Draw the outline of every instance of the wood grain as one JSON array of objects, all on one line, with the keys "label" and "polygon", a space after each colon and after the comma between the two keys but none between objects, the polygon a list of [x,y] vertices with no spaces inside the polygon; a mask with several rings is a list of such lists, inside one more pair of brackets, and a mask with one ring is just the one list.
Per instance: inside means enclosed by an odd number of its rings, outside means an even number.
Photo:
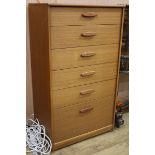
[{"label": "wood grain", "polygon": [[[50,5],[72,5],[76,6],[81,5],[85,7],[86,5],[89,6],[87,5],[91,6],[90,5],[95,7],[98,6],[102,7],[111,6],[120,7],[120,4],[124,5],[124,6],[129,4],[129,1],[127,0],[97,0],[93,1],[87,0],[79,0],[77,1],[73,0],[69,0],[65,1],[67,0],[26,0],[26,3],[38,3],[38,2],[39,1],[39,3],[47,3]],[[32,96],[33,96],[31,88],[32,86],[31,75],[30,68],[29,66],[31,65],[29,61],[30,57],[28,53],[27,57],[28,63],[28,67],[26,68],[29,68],[27,73],[29,78],[27,78],[27,92],[26,101],[27,107],[26,114],[27,112],[27,117],[28,119],[30,115],[34,113],[33,110],[33,103]],[[27,46],[27,50],[26,50],[29,54],[29,44]],[[27,34],[27,42],[29,41],[29,37]],[[28,29],[27,32],[29,33]],[[28,28],[28,23],[27,26]]]},{"label": "wood grain", "polygon": [[[54,112],[54,122],[55,126],[54,133],[54,142],[59,142],[79,135],[82,134],[101,128],[112,124],[113,113],[114,97],[115,96],[110,96],[105,98],[104,98],[101,100],[92,100],[86,103],[81,103],[77,105],[74,105],[59,109],[56,109]],[[80,113],[79,111],[85,108],[90,108],[90,107],[94,108],[92,110],[85,113]],[[90,120],[92,121],[87,121]]]},{"label": "wood grain", "polygon": [[34,5],[29,4],[29,21],[30,41],[31,61],[32,73],[32,77],[33,95],[34,113],[35,115],[39,120],[46,128],[47,129],[47,133],[51,136],[51,104],[50,91],[50,87],[49,58],[49,42],[48,21],[48,5],[44,4],[38,5],[40,4]]},{"label": "wood grain", "polygon": [[[120,24],[121,16],[121,8],[89,8],[91,7],[86,8],[82,7],[83,8],[77,7],[51,7],[50,11],[51,15],[51,26],[57,26],[74,25],[80,25],[105,24]],[[86,17],[86,15],[84,16],[81,14],[85,14],[87,13],[96,14],[96,16],[92,17]]]},{"label": "wood grain", "polygon": [[[51,92],[52,97],[52,101],[54,108],[58,108],[70,105],[77,104],[83,101],[86,101],[92,99],[102,98],[110,95],[114,95],[115,93],[115,88],[116,80],[114,79],[112,80],[110,80],[96,83],[80,86],[69,88],[55,91],[54,90],[52,94]],[[80,95],[81,90],[82,91],[88,90],[93,88],[94,92],[86,95]]]},{"label": "wood grain", "polygon": [[[84,26],[66,26],[60,27],[62,26],[56,27],[51,27],[51,49],[63,48],[72,47],[76,47],[94,45],[111,44],[115,43],[119,43],[120,37],[120,25],[88,25]],[[81,34],[88,32],[95,32],[96,34],[96,36],[92,37],[82,37]]]},{"label": "wood grain", "polygon": [[[85,66],[72,69],[68,69],[61,65],[65,68],[58,68],[55,70],[53,66],[53,58],[51,59],[52,52],[59,53],[58,49],[65,50],[67,55],[68,48],[70,51],[76,47],[82,49],[89,48],[88,45],[95,49],[96,45],[112,44],[115,44],[115,51],[117,55],[110,59],[115,63],[115,67],[119,67],[116,64],[118,59],[118,44],[120,47],[121,37],[121,19],[119,20],[120,24],[114,25],[101,25],[95,24],[76,26],[51,26],[50,28],[48,20],[52,18],[48,15],[49,7],[47,4],[37,5],[32,4],[29,8],[30,32],[31,59],[32,63],[32,74],[34,110],[36,115],[45,126],[53,142],[53,150],[65,146],[66,146],[81,140],[112,129],[114,121],[114,101],[116,98],[117,86],[115,76],[114,79],[100,82],[92,81],[91,84],[85,83],[79,86],[73,87],[73,85],[69,86],[70,88],[61,87],[54,89],[52,84],[53,80],[53,74],[50,81],[50,71],[53,73],[72,70],[71,75],[73,70],[81,68],[86,69],[92,69]],[[73,81],[70,80],[67,72],[66,77],[66,81],[73,83],[78,83],[76,82],[72,82],[77,79],[73,77]],[[112,96],[112,99],[109,103],[106,99],[103,105],[103,100],[109,96]],[[84,113],[78,113],[84,109],[92,109],[88,112]],[[92,37],[87,35],[83,36],[80,34],[96,34]],[[94,121],[92,125],[88,118],[89,118]],[[103,60],[109,61],[107,53],[107,58]],[[100,69],[96,67],[95,73]],[[87,119],[82,119],[82,117],[87,116]],[[110,76],[105,74],[100,74],[103,76]],[[108,69],[107,73],[112,74]],[[84,70],[77,70],[79,73]],[[117,69],[115,73],[118,77]],[[93,126],[96,122],[96,128]],[[97,56],[95,52],[94,58]],[[76,61],[75,65],[79,65]],[[61,73],[56,79],[61,76]],[[77,119],[77,125],[75,122]],[[51,84],[51,90],[50,87],[50,82]],[[121,15],[123,19],[122,13]]]},{"label": "wood grain", "polygon": [[69,69],[53,71],[51,73],[51,89],[53,90],[57,90],[70,87],[87,84],[93,83],[97,82],[111,79],[115,79],[117,74],[117,62],[115,63],[110,63],[97,65],[81,67]]},{"label": "wood grain", "polygon": [[33,117],[33,112],[34,114],[33,105],[33,101],[32,86],[31,68],[31,63],[30,50],[29,35],[29,27],[28,12],[28,5],[26,5],[26,119],[34,118]]},{"label": "wood grain", "polygon": [[[50,53],[51,67],[52,70],[57,70],[61,69],[70,68],[81,66],[93,65],[98,64],[110,62],[117,62],[118,60],[118,58],[119,44],[113,44],[111,45],[92,46],[85,47],[69,48],[63,49],[59,49],[51,50]],[[80,55],[86,53],[93,53],[96,55],[89,57],[80,57],[82,56]]]}]

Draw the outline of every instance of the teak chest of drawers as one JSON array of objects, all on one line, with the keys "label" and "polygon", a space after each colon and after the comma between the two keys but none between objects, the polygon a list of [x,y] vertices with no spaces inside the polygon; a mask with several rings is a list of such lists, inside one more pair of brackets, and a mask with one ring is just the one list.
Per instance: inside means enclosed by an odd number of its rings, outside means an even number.
[{"label": "teak chest of drawers", "polygon": [[29,21],[30,41],[31,59],[32,73],[33,93],[34,111],[35,115],[45,126],[53,144],[53,150],[55,150],[93,136],[112,130],[114,126],[114,121],[115,105],[118,83],[120,54],[122,31],[123,19],[124,11],[123,7],[113,7],[65,6],[51,6],[47,4],[29,4]]}]

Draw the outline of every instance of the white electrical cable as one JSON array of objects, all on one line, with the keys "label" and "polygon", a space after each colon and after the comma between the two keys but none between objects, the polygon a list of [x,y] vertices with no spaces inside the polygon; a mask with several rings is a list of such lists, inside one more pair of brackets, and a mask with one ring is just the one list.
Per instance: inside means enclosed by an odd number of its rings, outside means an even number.
[{"label": "white electrical cable", "polygon": [[39,123],[38,119],[35,120],[35,121],[31,119],[30,118],[27,122],[26,129],[26,147],[27,147],[31,150],[26,152],[33,152],[35,151],[44,155],[46,155],[50,153],[52,148],[52,144],[50,138],[46,135],[45,131],[45,127]]}]

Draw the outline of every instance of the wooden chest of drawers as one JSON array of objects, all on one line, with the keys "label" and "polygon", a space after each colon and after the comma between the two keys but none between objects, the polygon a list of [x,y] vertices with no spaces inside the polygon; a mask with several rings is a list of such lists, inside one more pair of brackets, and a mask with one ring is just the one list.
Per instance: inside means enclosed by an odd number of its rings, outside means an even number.
[{"label": "wooden chest of drawers", "polygon": [[118,80],[121,40],[124,9],[120,7],[93,7],[79,6],[74,7],[68,6],[50,6],[46,4],[29,4],[29,19],[30,41],[32,72],[33,93],[34,109],[35,115],[45,126],[52,140],[53,146],[53,150],[63,147],[82,140],[108,131],[112,130],[114,126],[114,122],[115,104],[118,84]]}]

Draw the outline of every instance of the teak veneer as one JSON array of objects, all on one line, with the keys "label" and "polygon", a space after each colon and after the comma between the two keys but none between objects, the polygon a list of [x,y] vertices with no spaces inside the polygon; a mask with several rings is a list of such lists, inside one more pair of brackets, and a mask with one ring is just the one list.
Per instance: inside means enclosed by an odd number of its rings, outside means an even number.
[{"label": "teak veneer", "polygon": [[119,74],[119,68],[121,45],[122,32],[123,28],[124,11],[124,7],[88,6],[65,6],[42,4],[29,4],[29,21],[30,43],[31,59],[32,75],[33,95],[34,111],[35,115],[46,128],[48,134],[52,140],[53,150],[55,150],[80,141],[93,136],[112,130],[114,126],[115,112]]}]

